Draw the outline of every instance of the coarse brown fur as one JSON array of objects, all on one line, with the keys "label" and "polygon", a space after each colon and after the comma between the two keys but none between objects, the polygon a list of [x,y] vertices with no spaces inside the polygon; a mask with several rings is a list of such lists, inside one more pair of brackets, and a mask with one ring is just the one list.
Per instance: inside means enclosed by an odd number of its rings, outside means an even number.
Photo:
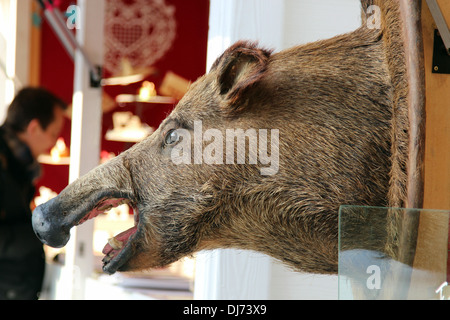
[{"label": "coarse brown fur", "polygon": [[[37,209],[35,226],[38,234],[45,241],[54,237],[59,245],[63,236],[55,233],[74,224],[104,197],[128,198],[139,211],[138,233],[126,248],[127,256],[113,267],[106,267],[109,272],[161,267],[200,250],[219,248],[238,248],[256,250],[273,256],[296,270],[315,273],[336,273],[338,264],[338,209],[341,204],[402,207],[405,199],[408,126],[404,54],[401,40],[398,1],[362,1],[364,13],[373,2],[382,9],[382,29],[369,29],[365,23],[354,32],[275,53],[245,41],[234,44],[215,63],[209,73],[195,82],[185,96],[152,136],[69,186],[53,201]],[[273,175],[260,175],[263,164],[174,164],[170,156],[174,147],[165,142],[171,130],[182,129],[192,132],[196,121],[202,121],[203,130],[214,128],[224,135],[229,128],[279,130],[279,171]],[[59,212],[74,212],[74,218],[55,219]]]}]

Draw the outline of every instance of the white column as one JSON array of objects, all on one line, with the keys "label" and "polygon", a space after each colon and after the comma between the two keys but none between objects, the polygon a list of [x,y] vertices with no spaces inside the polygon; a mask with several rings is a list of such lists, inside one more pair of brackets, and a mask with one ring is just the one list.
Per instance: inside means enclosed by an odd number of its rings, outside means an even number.
[{"label": "white column", "polygon": [[[101,88],[91,88],[90,83],[90,78],[88,66],[81,53],[77,51],[75,59],[74,94],[73,98],[70,169],[69,174],[69,182],[72,182],[92,169],[99,165],[100,153],[102,118],[101,102],[102,92]],[[85,280],[93,274],[93,254],[92,250],[93,232],[93,222],[91,221],[71,230],[71,239],[66,248],[66,261],[62,273],[60,284],[57,294],[57,299],[84,299]],[[104,0],[89,1],[85,0],[78,0],[81,21],[78,23],[77,40],[84,49],[92,63],[101,66],[103,59],[103,38]]]}]

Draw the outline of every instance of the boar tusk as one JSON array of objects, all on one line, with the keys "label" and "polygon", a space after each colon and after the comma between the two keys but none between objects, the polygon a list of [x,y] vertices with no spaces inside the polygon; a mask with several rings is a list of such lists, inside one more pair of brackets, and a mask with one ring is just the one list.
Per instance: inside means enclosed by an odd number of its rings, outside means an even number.
[{"label": "boar tusk", "polygon": [[108,240],[109,245],[115,250],[120,250],[123,246],[123,242],[118,240],[117,239],[113,237]]}]

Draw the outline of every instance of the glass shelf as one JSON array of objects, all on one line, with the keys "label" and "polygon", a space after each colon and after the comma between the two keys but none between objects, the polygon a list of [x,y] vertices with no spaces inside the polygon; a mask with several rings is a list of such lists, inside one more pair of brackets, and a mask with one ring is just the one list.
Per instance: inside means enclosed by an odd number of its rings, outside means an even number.
[{"label": "glass shelf", "polygon": [[404,300],[408,299],[417,300],[450,298],[449,292],[450,286],[446,286],[449,243],[449,223],[450,211],[419,209],[408,209],[350,206],[342,206],[339,211],[339,270],[338,281],[339,299],[370,300]]}]

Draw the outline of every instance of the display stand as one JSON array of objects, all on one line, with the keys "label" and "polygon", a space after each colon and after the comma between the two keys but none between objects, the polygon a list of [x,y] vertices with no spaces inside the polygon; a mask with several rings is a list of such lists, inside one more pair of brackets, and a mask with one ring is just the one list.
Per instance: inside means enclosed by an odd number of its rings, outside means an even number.
[{"label": "display stand", "polygon": [[[447,284],[447,271],[450,211],[419,209],[406,209],[352,206],[341,206],[339,213],[339,299],[371,300],[444,299],[450,299],[450,288]],[[415,216],[419,221],[419,228],[390,228],[392,222],[404,220],[405,216]],[[401,260],[406,256],[411,256],[413,261],[410,265]],[[405,238],[411,241],[399,241]]]}]

